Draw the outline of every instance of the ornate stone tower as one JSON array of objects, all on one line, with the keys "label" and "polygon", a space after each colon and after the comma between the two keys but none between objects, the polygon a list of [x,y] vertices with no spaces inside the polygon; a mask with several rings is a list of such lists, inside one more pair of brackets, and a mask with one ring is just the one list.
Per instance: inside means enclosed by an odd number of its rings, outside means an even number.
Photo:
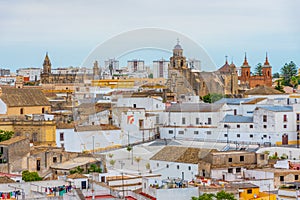
[{"label": "ornate stone tower", "polygon": [[93,71],[93,75],[94,79],[98,79],[99,77],[100,72],[99,74],[100,71],[99,70],[98,61],[96,61],[94,62]]},{"label": "ornate stone tower", "polygon": [[182,68],[186,68],[187,64],[186,61],[186,57],[183,56],[183,50],[180,44],[179,45],[179,40],[177,40],[177,44],[174,47],[173,51],[173,55],[170,59],[170,64],[171,69],[175,69],[182,70]]},{"label": "ornate stone tower", "polygon": [[48,56],[48,52],[47,52],[44,60],[43,67],[43,73],[46,74],[51,74],[51,64],[50,60]]},{"label": "ornate stone tower", "polygon": [[43,63],[43,70],[41,74],[41,83],[50,83],[51,69],[51,64],[50,60],[48,56],[48,54],[47,52]]},{"label": "ornate stone tower", "polygon": [[266,52],[266,59],[264,64],[262,68],[262,73],[264,77],[265,81],[265,85],[271,87],[272,85],[272,68],[270,64],[269,65],[268,56]]}]

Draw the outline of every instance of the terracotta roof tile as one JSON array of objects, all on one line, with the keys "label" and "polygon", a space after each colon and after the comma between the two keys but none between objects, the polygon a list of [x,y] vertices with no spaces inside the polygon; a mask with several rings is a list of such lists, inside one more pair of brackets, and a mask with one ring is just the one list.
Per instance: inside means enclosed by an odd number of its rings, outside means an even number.
[{"label": "terracotta roof tile", "polygon": [[32,88],[20,88],[6,87],[2,87],[2,94],[0,97],[7,105],[11,107],[26,106],[50,106],[49,102],[42,91],[40,89]]}]

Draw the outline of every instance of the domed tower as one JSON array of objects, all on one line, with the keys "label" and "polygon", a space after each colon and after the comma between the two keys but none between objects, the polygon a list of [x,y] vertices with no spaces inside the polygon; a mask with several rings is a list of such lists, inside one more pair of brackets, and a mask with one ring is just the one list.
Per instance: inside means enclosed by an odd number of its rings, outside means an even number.
[{"label": "domed tower", "polygon": [[174,46],[173,51],[173,55],[170,59],[170,64],[171,69],[181,69],[186,67],[186,57],[183,56],[183,50],[180,44],[179,45],[179,40],[177,40],[177,44]]},{"label": "domed tower", "polygon": [[46,74],[51,74],[51,64],[50,60],[48,56],[48,52],[47,52],[44,60],[43,67],[43,73]]},{"label": "domed tower", "polygon": [[242,84],[246,84],[249,83],[250,75],[250,68],[251,68],[248,63],[246,54],[245,52],[245,56],[243,64],[241,67],[241,75],[240,80]]},{"label": "domed tower", "polygon": [[265,85],[271,87],[272,85],[272,68],[270,64],[269,65],[268,56],[266,52],[266,58],[264,64],[262,68],[262,74],[264,77],[265,81]]}]

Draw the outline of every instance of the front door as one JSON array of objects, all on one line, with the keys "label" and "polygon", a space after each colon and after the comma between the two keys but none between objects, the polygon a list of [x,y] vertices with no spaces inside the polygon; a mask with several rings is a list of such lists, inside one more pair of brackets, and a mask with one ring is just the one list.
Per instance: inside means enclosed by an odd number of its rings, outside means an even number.
[{"label": "front door", "polygon": [[288,145],[288,135],[287,134],[283,134],[282,137],[282,145]]}]

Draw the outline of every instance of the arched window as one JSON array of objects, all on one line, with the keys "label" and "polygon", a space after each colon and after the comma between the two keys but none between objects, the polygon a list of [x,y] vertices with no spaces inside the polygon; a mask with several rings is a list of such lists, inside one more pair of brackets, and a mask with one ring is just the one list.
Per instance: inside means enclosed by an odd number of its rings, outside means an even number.
[{"label": "arched window", "polygon": [[24,108],[20,108],[20,113],[21,115],[24,114]]},{"label": "arched window", "polygon": [[268,71],[267,75],[269,78],[270,74],[270,71]]},{"label": "arched window", "polygon": [[42,113],[45,113],[45,108],[43,107],[42,109]]}]

